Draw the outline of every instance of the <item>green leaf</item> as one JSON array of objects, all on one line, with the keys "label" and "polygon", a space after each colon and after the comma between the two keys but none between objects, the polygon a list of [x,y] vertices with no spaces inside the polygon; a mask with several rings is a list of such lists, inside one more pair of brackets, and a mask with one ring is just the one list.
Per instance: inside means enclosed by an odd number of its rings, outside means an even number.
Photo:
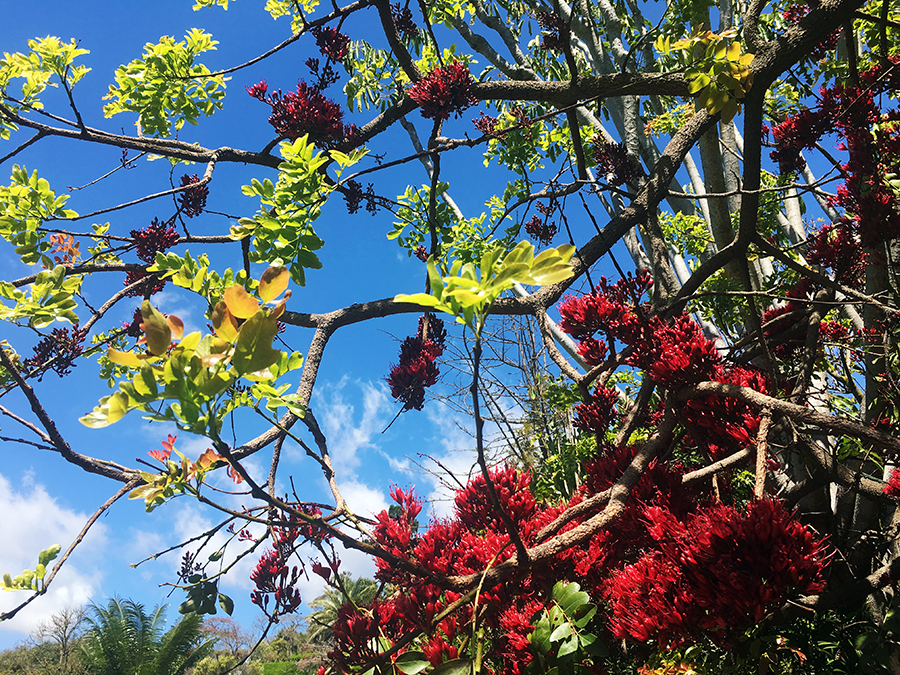
[{"label": "green leaf", "polygon": [[455,659],[441,664],[431,671],[430,675],[470,675],[473,671],[473,663],[471,659]]},{"label": "green leaf", "polygon": [[271,346],[278,329],[277,320],[270,317],[265,311],[261,310],[252,316],[241,326],[235,346],[232,364],[238,374],[254,373],[270,366],[277,362],[280,357],[280,352]]},{"label": "green leaf", "polygon": [[234,608],[234,603],[232,599],[228,596],[222,593],[218,593],[218,604],[227,615],[231,616],[233,612]]},{"label": "green leaf", "polygon": [[551,634],[549,639],[551,643],[553,642],[557,642],[562,639],[569,637],[573,633],[572,626],[567,622],[565,622],[555,628]]},{"label": "green leaf", "polygon": [[425,657],[424,653],[417,651],[409,651],[397,657],[393,665],[405,675],[414,675],[431,666],[430,661]]},{"label": "green leaf", "polygon": [[45,566],[56,559],[61,550],[61,545],[56,544],[40,552],[39,557],[39,564]]},{"label": "green leaf", "polygon": [[141,313],[143,320],[143,329],[145,334],[148,351],[155,356],[160,356],[166,353],[171,343],[171,331],[165,317],[150,304],[149,300],[145,299],[141,305]]},{"label": "green leaf", "polygon": [[557,658],[562,658],[577,651],[579,646],[578,635],[572,635],[568,640],[561,645],[557,654]]}]

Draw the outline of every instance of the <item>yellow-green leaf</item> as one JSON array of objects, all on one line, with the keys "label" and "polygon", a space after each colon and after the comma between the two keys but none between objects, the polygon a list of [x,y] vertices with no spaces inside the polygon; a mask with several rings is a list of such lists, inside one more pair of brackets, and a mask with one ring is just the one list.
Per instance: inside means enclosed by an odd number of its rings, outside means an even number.
[{"label": "yellow-green leaf", "polygon": [[169,347],[171,342],[172,332],[168,325],[166,318],[145,299],[142,303],[141,307],[141,311],[148,350],[152,355],[159,356],[165,354]]},{"label": "yellow-green leaf", "polygon": [[269,316],[263,311],[258,311],[242,325],[236,342],[232,363],[238,374],[252,373],[267,368],[280,359],[280,351],[276,350],[271,346],[278,329],[277,321]]},{"label": "yellow-green leaf", "polygon": [[224,295],[224,300],[228,309],[234,317],[241,319],[248,319],[256,314],[259,308],[259,304],[257,300],[250,296],[242,286],[238,285],[233,285],[225,290]]},{"label": "yellow-green leaf", "polygon": [[290,275],[287,267],[270,267],[265,270],[261,277],[258,290],[260,298],[265,302],[270,302],[276,298],[284,292],[288,285]]},{"label": "yellow-green leaf", "polygon": [[107,358],[115,364],[136,368],[140,368],[144,361],[135,354],[131,352],[125,352],[110,348],[107,350]]}]

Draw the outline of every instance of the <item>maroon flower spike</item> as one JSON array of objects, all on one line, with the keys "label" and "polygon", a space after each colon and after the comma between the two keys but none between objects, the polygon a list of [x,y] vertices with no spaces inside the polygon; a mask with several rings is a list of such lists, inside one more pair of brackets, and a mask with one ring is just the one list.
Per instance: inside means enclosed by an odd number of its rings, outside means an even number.
[{"label": "maroon flower spike", "polygon": [[[206,185],[199,185],[196,187],[190,188],[180,193],[180,198],[181,212],[191,218],[201,214],[205,208],[209,190]],[[196,174],[191,176],[184,174],[181,179],[181,183],[182,187],[198,183],[201,181]]]},{"label": "maroon flower spike", "polygon": [[417,258],[422,262],[427,262],[429,255],[428,251],[425,247],[420,245],[415,249],[414,253]]},{"label": "maroon flower spike", "polygon": [[640,169],[632,158],[628,155],[625,143],[609,143],[599,137],[594,146],[594,157],[599,173],[605,176],[610,185],[617,186],[632,182],[642,175]]},{"label": "maroon flower spike", "polygon": [[545,245],[549,245],[552,241],[553,237],[557,234],[558,228],[555,222],[551,222],[546,218],[542,219],[539,215],[534,215],[530,221],[525,226],[525,230],[531,239],[539,242]]},{"label": "maroon flower spike", "polygon": [[342,61],[348,55],[350,38],[333,27],[316,27],[311,31],[316,40],[317,45],[321,54],[333,61],[338,62]]},{"label": "maroon flower spike", "polygon": [[137,256],[143,261],[149,264],[155,262],[157,252],[162,252],[178,243],[179,235],[173,227],[166,223],[162,223],[155,217],[150,225],[141,230],[132,230],[130,234],[135,244]]},{"label": "maroon flower spike", "polygon": [[618,390],[614,388],[607,388],[599,385],[594,390],[589,400],[574,407],[575,413],[573,423],[580,429],[591,434],[603,434],[607,429],[616,416],[615,405],[618,399]]},{"label": "maroon flower spike", "polygon": [[[390,375],[386,379],[391,389],[392,396],[403,403],[402,412],[413,409],[421,410],[424,404],[425,388],[435,384],[440,372],[434,361],[443,353],[443,345],[434,339],[423,339],[420,335],[407,337],[402,344],[399,363],[391,368]],[[429,321],[439,322],[442,330],[443,324],[433,317]],[[430,335],[435,335],[435,331],[430,331]]]},{"label": "maroon flower spike", "polygon": [[475,104],[479,101],[471,92],[471,87],[474,82],[467,65],[455,61],[444,66],[437,68],[413,85],[407,93],[421,108],[421,113],[424,118],[447,120],[452,112],[458,117],[467,108]]},{"label": "maroon flower spike", "polygon": [[546,51],[559,52],[564,52],[564,41],[563,36],[567,34],[568,30],[561,18],[554,12],[536,12],[536,18],[539,25],[543,32],[541,39],[541,48]]},{"label": "maroon flower spike", "polygon": [[[128,292],[127,297],[142,297],[152,295],[163,290],[167,281],[163,279],[155,279],[155,281],[150,282]],[[123,285],[127,287],[151,275],[150,273],[138,270],[134,270],[126,272],[126,277]]]},{"label": "maroon flower spike", "polygon": [[397,31],[403,37],[408,39],[418,37],[419,33],[418,25],[414,22],[412,13],[408,5],[401,7],[400,3],[391,5],[391,14],[392,20]]},{"label": "maroon flower spike", "polygon": [[[42,338],[33,348],[34,356],[23,360],[22,364],[29,370],[40,368],[46,364],[61,378],[70,373],[76,359],[83,351],[82,344],[87,335],[87,329],[80,329],[77,323],[72,327],[71,334],[68,328],[59,328],[53,329],[50,335]],[[46,370],[37,378],[41,381]]]},{"label": "maroon flower spike", "polygon": [[268,121],[280,135],[293,140],[307,134],[312,142],[324,145],[332,145],[354,135],[356,129],[354,125],[343,125],[343,110],[339,105],[325,97],[319,89],[300,80],[296,91],[284,94],[280,90],[265,97],[265,90],[257,91],[255,97],[271,106],[272,113]]},{"label": "maroon flower spike", "polygon": [[498,121],[498,118],[485,115],[485,112],[480,112],[480,118],[472,120],[474,125],[478,131],[484,135],[491,136],[495,134],[496,125]]},{"label": "maroon flower spike", "polygon": [[143,323],[143,318],[139,307],[134,310],[131,323],[122,323],[125,334],[130,337],[137,338],[141,337],[143,331],[141,327]]},{"label": "maroon flower spike", "polygon": [[[286,565],[281,551],[277,547],[264,553],[251,575],[251,580],[256,586],[255,590],[251,592],[251,601],[258,606],[268,616],[272,618],[295,612],[301,604],[301,597],[299,591],[295,587],[300,578],[300,569],[296,566],[290,568]],[[270,613],[269,604],[270,598],[274,601]]]}]

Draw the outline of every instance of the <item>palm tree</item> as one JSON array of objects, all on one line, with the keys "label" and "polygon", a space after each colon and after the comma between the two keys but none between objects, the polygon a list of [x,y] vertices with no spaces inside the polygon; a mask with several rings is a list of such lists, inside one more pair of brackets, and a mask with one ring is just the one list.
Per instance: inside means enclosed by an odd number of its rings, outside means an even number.
[{"label": "palm tree", "polygon": [[309,642],[325,643],[329,642],[333,636],[332,627],[337,618],[338,610],[349,601],[358,607],[369,605],[374,599],[378,590],[378,584],[374,580],[362,577],[353,580],[348,573],[342,573],[341,578],[342,591],[331,587],[326,588],[323,594],[308,603],[310,608],[315,610],[308,618],[310,627],[306,636]]},{"label": "palm tree", "polygon": [[84,640],[83,659],[87,672],[93,675],[181,675],[212,651],[214,641],[202,641],[199,616],[193,613],[187,615],[167,632],[163,633],[166,606],[158,606],[148,615],[143,606],[132,601],[112,598],[106,608],[94,605],[90,607],[89,630]]}]

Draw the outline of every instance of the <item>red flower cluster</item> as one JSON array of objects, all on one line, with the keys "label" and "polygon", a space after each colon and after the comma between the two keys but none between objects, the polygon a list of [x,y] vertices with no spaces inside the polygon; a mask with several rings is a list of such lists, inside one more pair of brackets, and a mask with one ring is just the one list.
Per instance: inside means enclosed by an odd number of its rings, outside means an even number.
[{"label": "red flower cluster", "polygon": [[[702,439],[702,443],[713,460],[717,460],[755,442],[760,420],[758,414],[746,404],[736,399],[715,395],[693,399],[685,404],[682,413],[687,424],[694,429],[696,440]],[[719,365],[711,375],[710,380],[745,387],[767,394],[773,393],[769,380],[763,372],[754,368],[734,365],[728,366]]]},{"label": "red flower cluster", "polygon": [[312,142],[322,145],[331,145],[354,135],[355,125],[343,125],[343,110],[339,105],[326,98],[318,88],[306,84],[305,80],[299,80],[296,92],[283,93],[279,90],[273,94],[267,94],[268,86],[264,80],[247,89],[249,95],[270,105],[272,113],[268,121],[280,135],[293,140],[307,134]]},{"label": "red flower cluster", "polygon": [[[653,461],[638,481],[620,517],[589,540],[496,585],[480,588],[477,624],[490,634],[495,648],[486,657],[486,666],[507,673],[525,673],[533,658],[529,638],[535,616],[548,606],[549,591],[560,578],[576,579],[594,599],[607,601],[609,627],[617,637],[642,641],[655,638],[667,646],[706,636],[724,642],[796,592],[820,591],[826,557],[824,545],[777,503],[754,502],[744,511],[712,502],[699,483],[683,485],[684,468]],[[505,524],[488,493],[484,477],[478,473],[456,497],[454,517],[431,522],[423,533],[420,528],[421,503],[411,490],[391,489],[395,506],[377,516],[373,536],[391,555],[442,575],[474,574],[509,559],[515,553]],[[462,596],[442,589],[424,578],[383,560],[378,562],[377,578],[398,589],[390,598],[366,608],[342,607],[335,625],[336,648],[329,656],[346,671],[370,663],[380,642],[382,651],[415,630],[429,630],[435,617]],[[614,485],[639,448],[626,447],[603,450],[586,468],[585,482],[567,504],[541,505],[531,496],[529,476],[505,465],[489,472],[498,500],[526,547],[537,545],[539,531],[567,509]],[[467,602],[416,643],[402,649],[420,649],[434,667],[459,656],[472,631],[473,605]],[[561,528],[561,533],[578,526],[591,516],[590,512],[574,518]]]},{"label": "red flower cluster", "polygon": [[608,388],[601,386],[596,386],[589,400],[584,403],[576,405],[573,423],[580,429],[588,433],[597,434],[603,434],[607,429],[616,416],[615,405],[618,399],[618,390],[614,388]]},{"label": "red flower cluster", "polygon": [[610,143],[601,137],[597,137],[594,144],[594,159],[597,165],[598,173],[605,177],[608,183],[613,186],[619,186],[634,181],[643,174],[636,162],[628,154],[627,149],[624,143]]},{"label": "red flower cluster", "polygon": [[883,492],[888,495],[894,497],[900,497],[900,468],[894,468],[888,481],[883,489]]},{"label": "red flower cluster", "polygon": [[[302,565],[289,567],[287,562],[299,544],[308,541],[322,541],[326,536],[321,530],[310,525],[307,520],[296,514],[281,514],[279,524],[272,526],[273,546],[261,556],[257,566],[251,574],[251,579],[256,587],[250,594],[251,601],[262,609],[265,614],[273,619],[283,615],[295,612],[301,604],[301,595],[296,586],[305,570]],[[316,507],[305,504],[294,505],[299,510],[310,516],[319,516],[322,512]],[[270,613],[269,606],[270,598],[274,601]]]},{"label": "red flower cluster", "polygon": [[663,387],[672,388],[712,379],[720,359],[714,343],[704,336],[698,324],[686,315],[680,315],[667,324],[657,317],[644,318],[644,308],[635,305],[653,282],[646,270],[633,277],[629,276],[610,288],[605,277],[591,295],[566,298],[559,308],[562,329],[580,341],[579,351],[592,366],[605,358],[608,345],[593,337],[595,333],[603,332],[610,341],[615,339],[633,348],[626,363],[648,371],[651,378]]},{"label": "red flower cluster", "polygon": [[[126,296],[133,297],[138,297],[149,296],[161,291],[165,286],[166,280],[157,278],[152,282],[148,283],[128,292]],[[127,271],[125,280],[123,285],[127,287],[151,275],[151,273],[138,270]]]},{"label": "red flower cluster", "polygon": [[[53,370],[61,378],[70,373],[76,358],[81,355],[83,349],[82,345],[87,335],[88,330],[79,328],[79,323],[72,326],[71,333],[67,327],[53,329],[50,335],[44,337],[33,347],[34,357],[23,359],[22,364],[26,369],[31,370],[46,367]],[[42,379],[47,370],[42,370],[38,380]]]},{"label": "red flower cluster", "polygon": [[808,528],[798,522],[777,502],[763,500],[751,502],[744,513],[725,505],[712,506],[682,521],[664,508],[648,507],[644,511],[650,534],[659,548],[645,554],[634,564],[613,575],[606,587],[611,609],[610,629],[616,637],[644,641],[655,638],[662,647],[705,634],[724,644],[755,622],[762,620],[768,610],[781,604],[794,592],[817,593],[824,588],[823,571],[827,563],[826,547]]},{"label": "red flower cluster", "polygon": [[475,104],[479,101],[471,92],[471,87],[474,81],[466,64],[454,61],[444,66],[438,67],[411,87],[407,92],[410,98],[420,106],[422,116],[429,119],[447,120],[452,112],[458,117],[467,108]]},{"label": "red flower cluster", "polygon": [[839,83],[821,90],[821,104],[817,111],[804,110],[776,126],[773,131],[776,148],[770,155],[784,173],[800,169],[803,165],[798,153],[804,148],[811,148],[824,134],[836,132],[845,140],[840,147],[848,152],[849,160],[841,167],[847,179],[838,189],[833,204],[844,208],[847,215],[839,226],[857,234],[864,248],[871,248],[880,242],[900,237],[900,213],[893,190],[885,181],[887,175],[896,173],[900,167],[900,129],[895,122],[900,118],[898,111],[883,113],[875,100],[885,91],[896,91],[900,85],[900,58],[892,57],[886,66],[880,63],[859,74],[859,86],[848,83]]},{"label": "red flower cluster", "polygon": [[429,316],[427,332],[423,330],[423,323],[420,319],[419,334],[405,339],[401,346],[399,363],[391,367],[390,375],[386,379],[390,387],[392,396],[403,403],[403,411],[414,409],[421,410],[424,404],[425,388],[434,385],[437,381],[439,370],[435,362],[443,353],[443,346],[446,334],[442,321],[433,316]]},{"label": "red flower cluster", "polygon": [[391,5],[391,16],[395,27],[399,34],[405,38],[409,39],[418,37],[419,33],[419,29],[415,22],[407,0],[407,4],[401,7],[399,3]]},{"label": "red flower cluster", "polygon": [[498,118],[485,115],[484,111],[480,113],[479,119],[472,119],[473,124],[478,131],[484,135],[489,136],[493,136],[495,133],[496,126],[498,122]]},{"label": "red flower cluster", "polygon": [[329,27],[314,27],[311,32],[316,39],[317,46],[322,55],[335,62],[340,62],[348,55],[350,38],[336,29]]},{"label": "red flower cluster", "polygon": [[545,245],[549,245],[552,241],[553,237],[557,234],[558,230],[556,223],[548,220],[548,218],[542,218],[535,214],[530,221],[525,224],[525,230],[531,239],[539,242]]},{"label": "red flower cluster", "polygon": [[535,15],[537,21],[542,31],[541,42],[541,49],[554,52],[564,52],[565,46],[562,35],[568,35],[568,30],[562,19],[555,13],[551,12],[539,11]]},{"label": "red flower cluster", "polygon": [[[250,594],[251,601],[259,607],[268,616],[272,618],[292,613],[301,605],[301,597],[296,585],[300,578],[300,569],[296,566],[289,568],[285,562],[285,558],[280,548],[276,547],[269,550],[261,557],[257,566],[251,574],[251,581],[257,586]],[[270,597],[274,600],[271,612],[268,607]]]},{"label": "red flower cluster", "polygon": [[631,365],[647,370],[652,380],[664,387],[671,388],[688,384],[694,384],[712,379],[720,359],[714,342],[704,336],[700,327],[690,316],[682,314],[674,319],[670,324],[665,324],[656,317],[652,318],[645,333],[652,333],[644,338],[633,343],[633,351],[627,362]]},{"label": "red flower cluster", "polygon": [[[180,211],[191,218],[201,214],[206,206],[209,190],[206,185],[202,185],[188,189],[180,193]],[[198,183],[200,179],[196,174],[192,175],[185,174],[181,178],[181,187]]]},{"label": "red flower cluster", "polygon": [[143,261],[149,264],[155,262],[157,252],[162,252],[178,243],[179,236],[175,229],[168,223],[162,223],[155,217],[151,224],[141,230],[132,230],[130,234],[135,245],[137,256]]}]

